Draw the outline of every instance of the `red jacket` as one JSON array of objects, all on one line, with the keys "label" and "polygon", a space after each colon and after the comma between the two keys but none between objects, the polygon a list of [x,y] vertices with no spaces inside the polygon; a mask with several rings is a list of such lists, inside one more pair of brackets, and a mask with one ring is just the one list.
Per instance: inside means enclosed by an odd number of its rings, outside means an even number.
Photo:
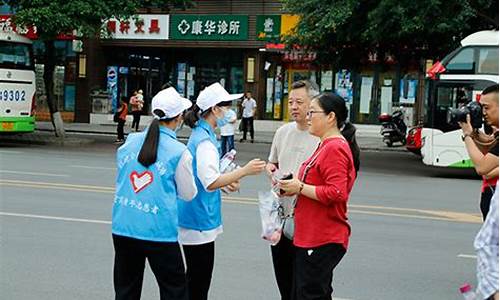
[{"label": "red jacket", "polygon": [[[356,176],[352,155],[348,142],[338,136],[324,140],[312,156],[303,163],[299,171],[299,179],[305,183],[316,186],[316,195],[319,201],[300,195],[297,201],[295,212],[295,222],[294,245],[303,248],[312,248],[331,243],[342,244],[347,250],[350,233],[350,227],[347,216],[347,204]],[[304,179],[304,173],[307,168],[308,171]]]}]

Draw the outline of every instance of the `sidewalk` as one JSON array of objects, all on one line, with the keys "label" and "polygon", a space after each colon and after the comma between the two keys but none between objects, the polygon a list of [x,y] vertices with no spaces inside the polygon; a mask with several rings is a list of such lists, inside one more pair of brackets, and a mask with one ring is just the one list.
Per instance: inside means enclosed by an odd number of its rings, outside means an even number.
[{"label": "sidewalk", "polygon": [[[383,143],[379,131],[381,126],[375,125],[355,124],[357,131],[356,137],[361,150],[380,151],[399,151],[406,152],[406,148],[401,146],[388,147]],[[74,133],[85,134],[104,134],[114,136],[116,135],[116,124],[111,122],[110,123],[100,124],[78,123],[64,123],[65,129],[68,134]],[[275,130],[281,126],[284,122],[272,121],[267,121],[255,120],[255,143],[271,144]],[[30,136],[31,139],[36,138],[36,136],[42,134],[47,138],[47,133],[54,131],[51,122],[36,122],[36,132]],[[191,130],[188,126],[184,126],[177,134],[179,139],[187,139],[190,135]],[[140,130],[144,130],[149,122],[146,118],[141,118]],[[237,144],[243,134],[237,131],[235,135],[235,141]],[[131,132],[130,123],[128,120],[125,126],[125,133]],[[73,144],[78,144],[78,138],[72,137],[69,139],[74,139]],[[88,143],[88,141],[81,143],[84,144]],[[58,140],[55,136],[54,139]]]}]

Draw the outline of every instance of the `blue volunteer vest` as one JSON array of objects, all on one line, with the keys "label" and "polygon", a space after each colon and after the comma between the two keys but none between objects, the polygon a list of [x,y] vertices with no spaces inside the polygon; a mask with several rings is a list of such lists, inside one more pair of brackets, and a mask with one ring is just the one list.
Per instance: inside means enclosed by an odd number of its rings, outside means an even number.
[{"label": "blue volunteer vest", "polygon": [[211,126],[205,120],[201,119],[193,130],[187,144],[187,147],[193,157],[193,171],[198,192],[195,198],[191,202],[178,201],[179,217],[179,226],[189,229],[205,231],[214,229],[222,225],[221,208],[221,195],[219,189],[208,193],[203,186],[198,176],[196,150],[199,144],[206,140],[210,140],[218,150],[218,145],[215,133]]},{"label": "blue volunteer vest", "polygon": [[177,140],[175,132],[163,126],[160,126],[160,135],[156,162],[146,168],[138,162],[137,158],[148,131],[129,135],[125,144],[117,150],[117,166],[116,189],[112,215],[112,234],[144,240],[164,242],[174,242],[178,240],[177,190],[175,180],[175,171],[186,146]]}]

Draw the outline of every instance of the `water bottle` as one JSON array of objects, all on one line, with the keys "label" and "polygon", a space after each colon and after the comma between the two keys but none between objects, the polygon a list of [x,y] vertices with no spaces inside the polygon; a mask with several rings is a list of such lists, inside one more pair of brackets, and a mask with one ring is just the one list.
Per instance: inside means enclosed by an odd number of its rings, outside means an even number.
[{"label": "water bottle", "polygon": [[460,288],[460,292],[461,292],[465,300],[477,300],[477,296],[471,285],[468,283],[464,283]]},{"label": "water bottle", "polygon": [[220,172],[222,173],[226,173],[236,168],[235,167],[234,162],[236,154],[236,150],[234,149],[231,150],[224,155],[220,161]]}]

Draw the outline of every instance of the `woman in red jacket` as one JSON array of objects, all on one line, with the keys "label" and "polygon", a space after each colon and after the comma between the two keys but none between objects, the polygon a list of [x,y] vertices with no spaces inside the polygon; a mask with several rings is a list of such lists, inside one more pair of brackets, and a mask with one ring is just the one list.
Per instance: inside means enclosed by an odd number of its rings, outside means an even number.
[{"label": "woman in red jacket", "polygon": [[331,299],[332,290],[333,271],[346,252],[351,231],[347,216],[347,204],[351,190],[355,181],[359,164],[359,148],[355,139],[355,127],[346,121],[348,111],[344,99],[335,94],[325,93],[313,98],[307,115],[309,124],[309,132],[313,135],[320,137],[320,143],[313,155],[302,164],[298,176],[290,180],[280,181],[281,188],[289,195],[297,195],[297,201],[295,211],[295,232],[293,241],[296,248],[294,290],[295,299],[305,300],[310,299]]}]

